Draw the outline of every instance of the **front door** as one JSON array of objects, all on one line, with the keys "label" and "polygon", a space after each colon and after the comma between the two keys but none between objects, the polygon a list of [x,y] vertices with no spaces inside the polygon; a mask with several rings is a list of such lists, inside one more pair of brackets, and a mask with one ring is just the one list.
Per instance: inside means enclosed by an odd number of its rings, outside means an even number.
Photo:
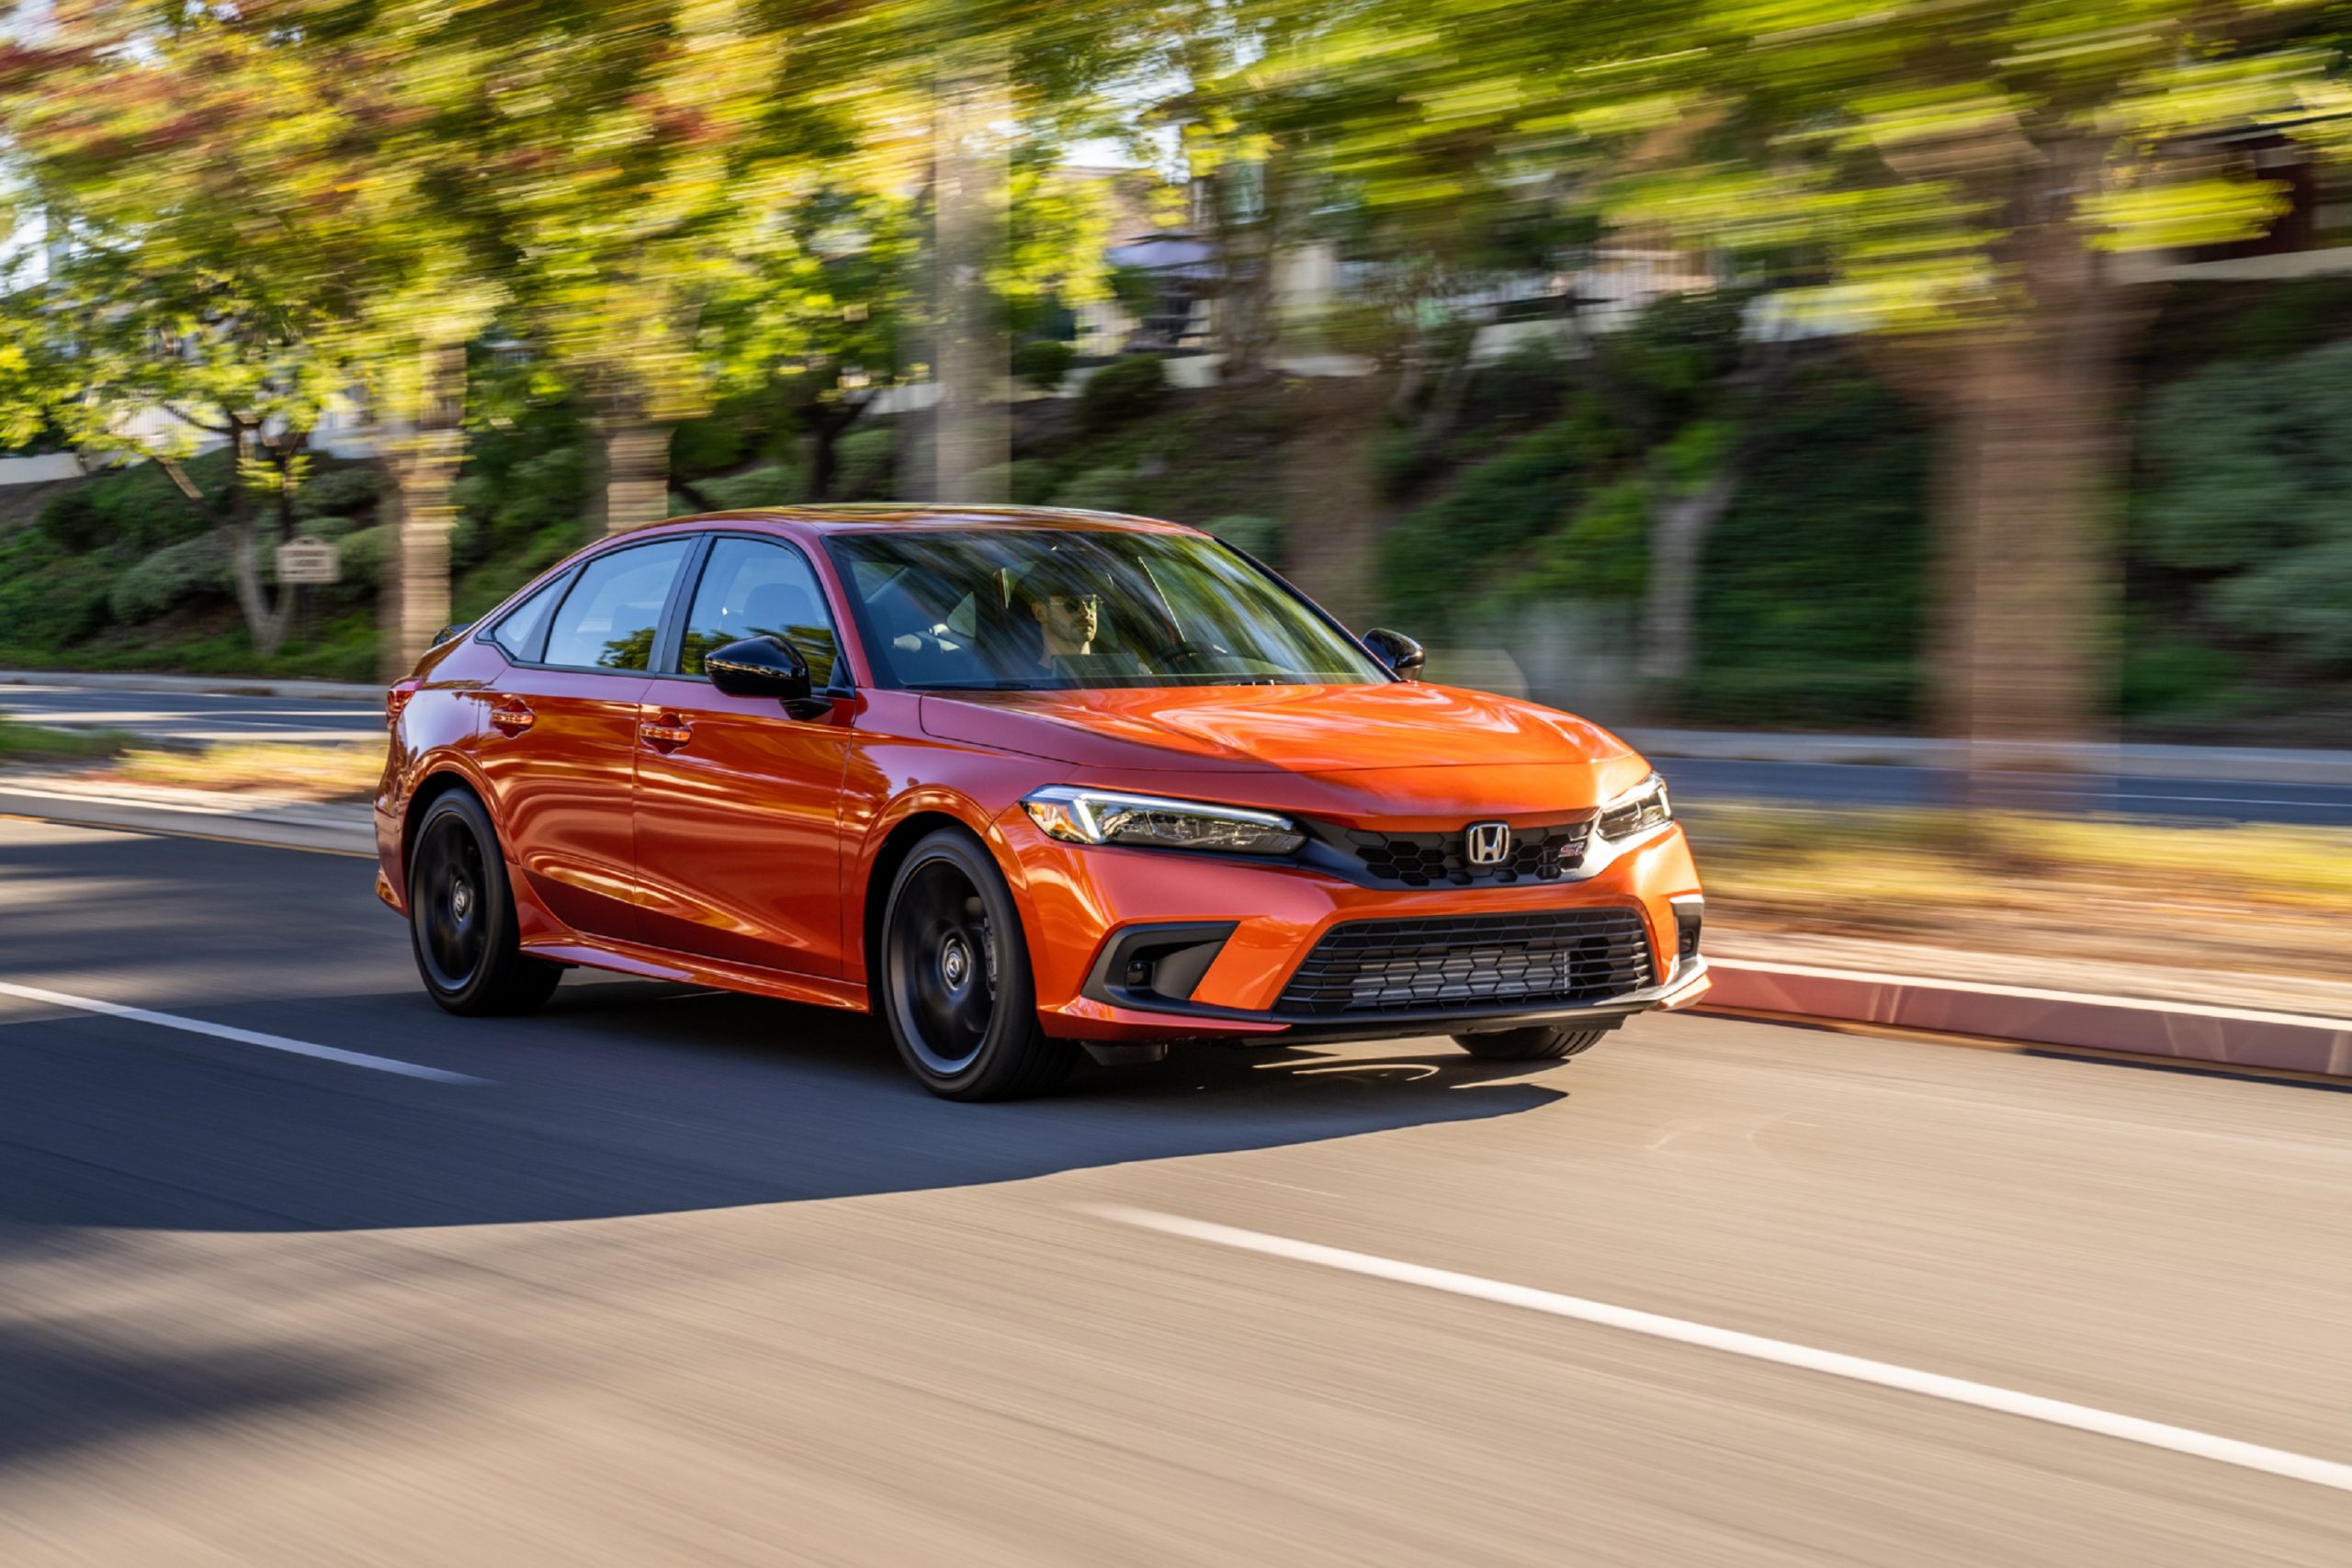
[{"label": "front door", "polygon": [[823,976],[841,975],[840,799],[855,699],[843,690],[826,715],[796,719],[775,700],[720,694],[703,674],[703,656],[728,643],[762,634],[783,637],[801,650],[820,692],[834,680],[838,650],[833,621],[810,565],[796,547],[769,538],[723,535],[714,537],[689,604],[674,673],[657,674],[643,694],[636,775],[636,841],[644,940],[663,948],[731,962]]},{"label": "front door", "polygon": [[[492,631],[513,665],[481,696],[487,707],[474,752],[488,780],[508,855],[532,894],[558,919],[579,933],[640,941],[631,802],[642,700],[650,682],[649,665],[666,604],[694,541],[674,537],[607,551],[578,569],[546,622],[516,628],[510,645],[505,622]],[[535,607],[526,603],[506,619],[511,622]]]}]

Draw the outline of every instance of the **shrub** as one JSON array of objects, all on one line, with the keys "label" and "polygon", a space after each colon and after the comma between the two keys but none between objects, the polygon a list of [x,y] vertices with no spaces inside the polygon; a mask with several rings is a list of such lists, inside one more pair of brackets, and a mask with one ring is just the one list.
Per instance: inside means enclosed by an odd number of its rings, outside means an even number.
[{"label": "shrub", "polygon": [[1108,512],[1127,512],[1135,481],[1133,472],[1122,467],[1100,467],[1080,471],[1061,486],[1052,498],[1051,505],[1076,509]]},{"label": "shrub", "polygon": [[1030,506],[1048,504],[1060,481],[1058,469],[1056,464],[1041,459],[1019,459],[1010,463],[986,467],[974,475],[974,490],[978,494],[1001,496],[1009,504]]},{"label": "shrub", "polygon": [[1096,370],[1085,382],[1079,397],[1080,423],[1089,431],[1100,433],[1156,412],[1163,402],[1169,387],[1164,364],[1156,355],[1136,355],[1120,357]]},{"label": "shrub", "polygon": [[840,437],[836,445],[836,489],[848,500],[874,499],[887,495],[891,488],[895,441],[892,430],[877,426],[853,430]]},{"label": "shrub", "polygon": [[[232,592],[231,553],[226,535],[215,531],[169,547],[144,557],[115,580],[107,600],[113,621],[133,626],[153,619],[187,600],[222,595]],[[270,569],[265,550],[264,571]]]},{"label": "shrub", "polygon": [[384,477],[372,466],[354,463],[315,473],[298,493],[298,509],[303,516],[350,517],[372,508],[379,501]]},{"label": "shrub", "polygon": [[1025,384],[1044,392],[1053,392],[1063,384],[1077,356],[1075,345],[1051,338],[1025,342],[1017,345],[1011,355],[1011,369],[1013,376]]},{"label": "shrub", "polygon": [[2143,428],[2151,484],[2134,517],[2133,552],[2143,560],[2189,579],[2188,596],[2201,618],[2244,644],[2267,649],[2280,662],[2320,672],[2352,670],[2352,342],[2337,342],[2290,358],[2225,363],[2175,383],[2153,399]]},{"label": "shrub", "polygon": [[[37,526],[62,548],[74,554],[115,545],[138,555],[200,535],[215,525],[208,513],[183,494],[157,464],[141,462],[106,473],[52,500],[44,507]],[[223,448],[188,460],[181,468],[192,483],[209,495],[224,494],[232,476],[228,453]]]},{"label": "shrub", "polygon": [[29,532],[0,543],[0,645],[37,654],[84,639],[107,623],[108,592],[120,568],[119,560],[107,554],[65,556],[43,535]]},{"label": "shrub", "polygon": [[702,480],[695,488],[714,510],[732,510],[795,504],[803,497],[799,476],[790,466],[783,464],[766,464],[732,476]]},{"label": "shrub", "polygon": [[398,548],[397,528],[389,524],[351,531],[337,541],[342,579],[340,586],[375,588],[384,581],[386,564]]},{"label": "shrub", "polygon": [[1204,525],[1206,531],[1266,563],[1279,566],[1284,532],[1283,520],[1273,517],[1245,514],[1232,514],[1212,519]]}]

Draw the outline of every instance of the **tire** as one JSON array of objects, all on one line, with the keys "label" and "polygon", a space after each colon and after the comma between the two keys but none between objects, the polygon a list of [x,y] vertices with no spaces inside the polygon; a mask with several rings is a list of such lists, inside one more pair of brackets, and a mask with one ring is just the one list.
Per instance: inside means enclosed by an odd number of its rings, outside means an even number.
[{"label": "tire", "polygon": [[1611,1031],[1605,1028],[1578,1029],[1555,1025],[1455,1035],[1452,1038],[1467,1054],[1484,1060],[1525,1061],[1566,1058],[1587,1051]]},{"label": "tire", "polygon": [[548,999],[560,979],[563,966],[526,955],[520,950],[516,919],[503,856],[486,810],[473,794],[460,788],[433,800],[419,821],[410,853],[408,897],[413,953],[427,992],[443,1010],[458,1016],[502,1016],[534,1012]]},{"label": "tire", "polygon": [[943,829],[920,840],[893,878],[882,924],[879,1001],[894,1043],[910,1071],[934,1095],[971,1101],[1020,1098],[1043,1093],[1059,1084],[1074,1066],[1080,1047],[1046,1035],[1036,1020],[1034,983],[1022,931],[1009,889],[984,846],[960,829]]}]

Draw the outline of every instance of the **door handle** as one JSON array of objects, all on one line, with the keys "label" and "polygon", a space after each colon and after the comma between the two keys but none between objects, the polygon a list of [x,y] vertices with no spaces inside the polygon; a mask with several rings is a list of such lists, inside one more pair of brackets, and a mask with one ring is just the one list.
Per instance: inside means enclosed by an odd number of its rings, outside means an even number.
[{"label": "door handle", "polygon": [[529,728],[536,721],[536,714],[526,705],[513,699],[505,699],[489,713],[489,722],[505,735],[515,736]]},{"label": "door handle", "polygon": [[673,723],[641,723],[639,730],[641,739],[657,749],[667,750],[684,746],[691,740],[692,731],[690,727],[682,721]]}]

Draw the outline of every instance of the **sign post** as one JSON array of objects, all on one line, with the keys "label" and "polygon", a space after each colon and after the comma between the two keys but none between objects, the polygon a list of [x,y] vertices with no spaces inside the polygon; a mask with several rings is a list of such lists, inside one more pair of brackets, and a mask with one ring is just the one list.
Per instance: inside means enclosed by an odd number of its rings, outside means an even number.
[{"label": "sign post", "polygon": [[339,550],[333,545],[310,536],[302,536],[281,544],[275,554],[278,581],[287,584],[333,584],[340,580]]}]

